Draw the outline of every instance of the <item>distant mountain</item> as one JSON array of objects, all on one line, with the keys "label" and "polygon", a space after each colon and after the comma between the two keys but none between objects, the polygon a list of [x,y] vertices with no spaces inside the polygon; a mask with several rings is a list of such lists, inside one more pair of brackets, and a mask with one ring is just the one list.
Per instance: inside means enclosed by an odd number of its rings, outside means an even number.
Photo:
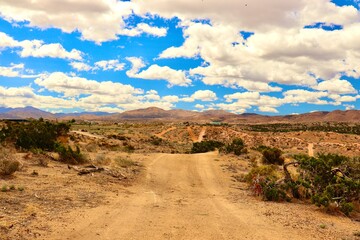
[{"label": "distant mountain", "polygon": [[103,116],[113,115],[111,114],[113,113],[101,112],[81,112],[79,113],[56,113],[55,116],[59,118],[67,116],[72,116],[76,117],[86,115]]},{"label": "distant mountain", "polygon": [[0,107],[0,114],[5,113],[11,110],[11,108],[8,108]]},{"label": "distant mountain", "polygon": [[104,112],[63,113],[53,114],[33,107],[17,108],[2,108],[0,110],[0,118],[5,119],[22,119],[33,118],[37,119],[41,117],[47,119],[53,120],[57,119],[62,120],[69,120],[73,119],[95,121],[157,121],[189,121],[206,123],[213,121],[221,121],[231,123],[260,123],[295,122],[360,122],[360,110],[354,110],[342,111],[338,110],[329,112],[320,111],[296,115],[274,116],[269,116],[252,113],[236,114],[221,110],[212,110],[201,112],[178,109],[168,110],[155,107],[126,111],[122,113],[113,114]]},{"label": "distant mountain", "polygon": [[117,117],[120,119],[150,119],[163,118],[167,118],[171,117],[171,112],[164,110],[160,108],[154,107],[150,107],[145,109],[132,110],[121,113],[114,116],[115,118]]},{"label": "distant mountain", "polygon": [[45,119],[51,119],[49,120],[60,119],[64,119],[64,120],[76,118],[80,119],[89,120],[97,119],[97,117],[107,116],[111,115],[111,113],[103,112],[92,112],[70,113],[61,113],[53,114],[33,107],[27,106],[29,107],[19,108],[0,108],[0,118],[5,119],[27,119],[32,118],[37,119],[41,117]]},{"label": "distant mountain", "polygon": [[53,119],[55,118],[54,114],[32,107],[28,106],[29,107],[21,108],[6,108],[8,109],[2,108],[2,112],[0,114],[0,118],[11,119],[25,119],[32,118],[37,119],[43,117],[41,118],[48,119]]}]

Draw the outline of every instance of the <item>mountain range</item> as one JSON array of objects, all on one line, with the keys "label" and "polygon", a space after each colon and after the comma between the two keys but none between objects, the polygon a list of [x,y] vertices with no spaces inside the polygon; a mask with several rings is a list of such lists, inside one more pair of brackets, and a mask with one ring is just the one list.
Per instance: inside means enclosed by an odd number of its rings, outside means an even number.
[{"label": "mountain range", "polygon": [[221,110],[211,110],[200,112],[179,109],[167,110],[155,107],[126,111],[122,113],[111,114],[104,112],[61,113],[57,113],[55,114],[32,107],[16,108],[0,108],[0,119],[25,119],[32,118],[37,119],[41,117],[45,119],[54,120],[72,120],[70,119],[93,121],[180,121],[203,122],[207,122],[216,121],[232,123],[264,123],[287,122],[360,122],[360,110],[349,110],[345,111],[337,110],[331,112],[321,111],[295,115],[273,116],[269,116],[252,113],[236,114]]}]

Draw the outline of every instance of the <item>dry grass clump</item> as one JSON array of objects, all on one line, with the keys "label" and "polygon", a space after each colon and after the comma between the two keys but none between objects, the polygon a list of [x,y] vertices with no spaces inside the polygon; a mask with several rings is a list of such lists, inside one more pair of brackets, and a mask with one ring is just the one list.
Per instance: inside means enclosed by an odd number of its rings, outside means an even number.
[{"label": "dry grass clump", "polygon": [[19,161],[15,160],[12,154],[8,151],[5,149],[1,149],[0,152],[0,175],[4,176],[8,176],[19,170],[20,166],[20,165]]},{"label": "dry grass clump", "polygon": [[138,163],[128,158],[118,157],[115,159],[115,163],[119,166],[123,168],[127,168],[133,166],[138,166]]}]

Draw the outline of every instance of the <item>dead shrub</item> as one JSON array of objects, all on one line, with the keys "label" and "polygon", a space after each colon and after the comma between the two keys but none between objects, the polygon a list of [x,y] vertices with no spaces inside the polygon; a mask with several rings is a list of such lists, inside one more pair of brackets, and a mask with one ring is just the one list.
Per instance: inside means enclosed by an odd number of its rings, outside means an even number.
[{"label": "dead shrub", "polygon": [[38,165],[44,167],[48,167],[49,160],[46,156],[40,155],[37,160],[38,160]]},{"label": "dead shrub", "polygon": [[96,163],[94,164],[101,165],[106,165],[110,164],[111,160],[112,159],[107,158],[104,154],[97,154],[94,161]]},{"label": "dead shrub", "polygon": [[11,154],[7,151],[3,149],[2,149],[0,153],[0,175],[4,176],[8,176],[19,170],[20,166],[20,165],[19,161],[15,160]]},{"label": "dead shrub", "polygon": [[86,151],[91,152],[97,152],[98,150],[98,145],[94,143],[90,143],[85,146]]}]

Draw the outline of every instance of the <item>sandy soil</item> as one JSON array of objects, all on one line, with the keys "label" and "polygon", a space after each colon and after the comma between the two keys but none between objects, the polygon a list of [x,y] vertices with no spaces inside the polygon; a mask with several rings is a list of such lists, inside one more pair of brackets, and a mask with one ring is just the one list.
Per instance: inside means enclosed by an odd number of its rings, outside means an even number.
[{"label": "sandy soil", "polygon": [[109,240],[124,239],[296,239],[356,239],[353,233],[360,229],[360,224],[344,217],[332,216],[322,212],[314,206],[292,203],[281,203],[263,202],[249,195],[240,183],[231,181],[231,173],[223,167],[227,164],[215,153],[190,155],[156,154],[144,163],[146,168],[138,183],[129,187],[115,198],[108,204],[96,208],[74,211],[64,217],[62,221],[50,223],[54,233],[38,239],[82,239],[86,240],[99,239]]}]

